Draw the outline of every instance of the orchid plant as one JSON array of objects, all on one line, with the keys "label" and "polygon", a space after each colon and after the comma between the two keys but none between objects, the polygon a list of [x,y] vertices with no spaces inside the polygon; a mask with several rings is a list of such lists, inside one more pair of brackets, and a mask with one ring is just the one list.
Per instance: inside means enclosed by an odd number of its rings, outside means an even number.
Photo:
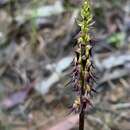
[{"label": "orchid plant", "polygon": [[93,88],[93,83],[94,83],[96,79],[95,76],[95,67],[93,63],[92,56],[92,50],[93,48],[91,44],[92,40],[91,41],[90,31],[92,24],[92,14],[90,6],[90,1],[88,0],[83,0],[83,4],[81,8],[81,11],[80,16],[81,14],[80,20],[77,20],[77,22],[80,27],[80,31],[78,35],[77,42],[77,43],[75,46],[75,56],[73,62],[74,68],[73,66],[71,81],[73,88],[76,94],[76,98],[71,108],[71,111],[74,111],[75,113],[79,113],[79,130],[84,130],[84,121],[85,111],[88,110],[89,107],[92,106],[91,100],[92,96],[92,93],[97,91]]}]

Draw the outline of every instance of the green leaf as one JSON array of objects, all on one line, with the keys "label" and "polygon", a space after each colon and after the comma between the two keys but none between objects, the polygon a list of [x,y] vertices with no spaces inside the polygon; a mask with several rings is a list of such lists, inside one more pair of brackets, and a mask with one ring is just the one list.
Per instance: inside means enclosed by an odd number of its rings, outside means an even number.
[{"label": "green leaf", "polygon": [[122,45],[124,40],[125,40],[125,34],[122,32],[118,33],[115,33],[111,35],[111,36],[107,38],[107,43],[108,43],[116,47],[118,47]]}]

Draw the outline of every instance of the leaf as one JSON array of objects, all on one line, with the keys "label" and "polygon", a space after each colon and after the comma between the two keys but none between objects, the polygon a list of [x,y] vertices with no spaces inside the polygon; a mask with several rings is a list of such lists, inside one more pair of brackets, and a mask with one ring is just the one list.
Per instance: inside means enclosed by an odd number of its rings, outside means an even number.
[{"label": "leaf", "polygon": [[14,93],[7,97],[8,98],[3,99],[3,100],[0,104],[4,109],[10,109],[15,106],[19,104],[24,102],[28,95],[33,86],[34,82],[30,83],[32,84],[27,85],[23,88],[17,92]]},{"label": "leaf", "polygon": [[114,46],[121,46],[121,45],[123,42],[125,38],[125,34],[123,33],[114,33],[114,34],[109,37],[108,36],[107,43],[108,43]]}]

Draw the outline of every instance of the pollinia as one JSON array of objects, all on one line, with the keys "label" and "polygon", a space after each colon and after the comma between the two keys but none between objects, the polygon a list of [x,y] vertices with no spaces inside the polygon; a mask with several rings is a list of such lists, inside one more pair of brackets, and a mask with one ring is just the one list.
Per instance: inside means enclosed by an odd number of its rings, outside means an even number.
[{"label": "pollinia", "polygon": [[73,61],[74,66],[72,72],[72,76],[71,80],[73,88],[76,94],[76,98],[71,108],[71,111],[74,111],[75,113],[79,113],[79,130],[83,130],[84,128],[84,114],[87,109],[92,105],[91,100],[93,91],[94,92],[96,92],[94,88],[93,89],[93,84],[96,79],[95,80],[95,76],[94,72],[95,68],[93,64],[92,57],[92,48],[91,44],[92,40],[91,41],[90,31],[92,24],[92,14],[90,6],[89,0],[83,0],[83,4],[81,8],[81,12],[80,14],[81,16],[79,21],[78,22],[79,27],[80,26],[81,30],[78,35],[77,42],[77,43],[75,46],[75,57]]}]

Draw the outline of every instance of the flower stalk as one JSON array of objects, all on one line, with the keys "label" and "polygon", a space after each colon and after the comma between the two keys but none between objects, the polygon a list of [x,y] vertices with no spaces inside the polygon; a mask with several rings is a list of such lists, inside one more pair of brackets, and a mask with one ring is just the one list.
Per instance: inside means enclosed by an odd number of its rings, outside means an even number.
[{"label": "flower stalk", "polygon": [[79,115],[79,130],[84,130],[84,121],[85,111],[89,109],[90,106],[92,106],[91,100],[92,96],[92,93],[97,91],[93,88],[93,84],[96,79],[95,80],[94,70],[95,70],[92,59],[92,47],[90,43],[91,43],[90,29],[92,24],[92,14],[90,6],[89,0],[83,0],[83,4],[81,10],[81,17],[79,21],[78,22],[79,27],[80,25],[81,30],[79,34],[78,33],[77,43],[75,47],[75,57],[73,63],[74,63],[74,67],[72,73],[72,80],[71,80],[73,88],[76,93],[77,96],[71,108],[71,111],[74,111],[76,114],[78,111]]}]

